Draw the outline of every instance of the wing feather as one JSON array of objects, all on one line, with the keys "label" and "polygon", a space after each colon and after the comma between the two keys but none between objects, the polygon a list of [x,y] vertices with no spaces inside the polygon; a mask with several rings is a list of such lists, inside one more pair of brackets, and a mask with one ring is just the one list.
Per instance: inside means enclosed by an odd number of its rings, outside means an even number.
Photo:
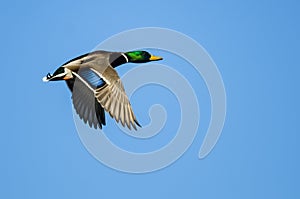
[{"label": "wing feather", "polygon": [[130,129],[131,129],[131,125],[134,129],[136,129],[136,125],[140,126],[136,119],[136,118],[131,107],[131,105],[127,96],[123,85],[116,71],[111,67],[107,67],[107,68],[102,75],[103,76],[109,81],[109,85],[108,83],[103,86],[96,89],[95,92],[95,96],[98,101],[102,106],[117,122],[121,122],[122,126],[126,126]]},{"label": "wing feather", "polygon": [[75,77],[75,81],[73,78],[73,80],[68,82],[67,80],[67,83],[72,92],[72,99],[74,107],[76,111],[76,112],[83,121],[91,127],[94,127],[96,130],[99,126],[100,130],[104,124],[105,126],[105,114],[104,110],[99,103],[95,98],[94,94],[94,90],[91,88],[95,85],[93,81],[91,85],[85,80],[84,75],[80,76],[80,71],[78,71],[79,74],[78,74],[74,72],[73,73]]}]

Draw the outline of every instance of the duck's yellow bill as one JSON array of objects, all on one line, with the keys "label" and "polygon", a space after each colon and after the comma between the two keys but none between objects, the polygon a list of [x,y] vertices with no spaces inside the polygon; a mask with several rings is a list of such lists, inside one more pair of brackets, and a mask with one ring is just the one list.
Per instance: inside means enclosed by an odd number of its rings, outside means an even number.
[{"label": "duck's yellow bill", "polygon": [[153,61],[162,60],[164,58],[157,56],[151,55],[150,59],[148,60]]}]

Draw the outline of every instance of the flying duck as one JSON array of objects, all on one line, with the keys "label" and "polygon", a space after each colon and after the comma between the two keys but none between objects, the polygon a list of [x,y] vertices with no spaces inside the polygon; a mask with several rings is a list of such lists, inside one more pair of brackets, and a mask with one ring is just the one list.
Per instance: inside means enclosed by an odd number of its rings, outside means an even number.
[{"label": "flying duck", "polygon": [[136,131],[136,125],[141,127],[136,118],[119,76],[114,68],[126,63],[146,63],[146,62],[162,60],[162,57],[155,56],[145,51],[117,52],[100,51],[100,50],[79,56],[65,63],[56,70],[52,75],[49,72],[43,79],[44,82],[52,81],[65,80],[68,87],[72,93],[72,101],[75,109],[80,118],[91,127],[102,129],[102,125],[106,125],[105,116],[105,111],[118,122],[120,121],[123,127],[127,126],[130,130],[132,126]]}]

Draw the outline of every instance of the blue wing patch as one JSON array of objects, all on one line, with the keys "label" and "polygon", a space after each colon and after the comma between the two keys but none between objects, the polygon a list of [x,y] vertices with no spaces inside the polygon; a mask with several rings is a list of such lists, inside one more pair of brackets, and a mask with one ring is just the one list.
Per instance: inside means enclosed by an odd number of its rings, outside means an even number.
[{"label": "blue wing patch", "polygon": [[105,84],[105,81],[94,72],[92,70],[88,69],[83,69],[79,70],[78,74],[94,89],[101,87]]}]

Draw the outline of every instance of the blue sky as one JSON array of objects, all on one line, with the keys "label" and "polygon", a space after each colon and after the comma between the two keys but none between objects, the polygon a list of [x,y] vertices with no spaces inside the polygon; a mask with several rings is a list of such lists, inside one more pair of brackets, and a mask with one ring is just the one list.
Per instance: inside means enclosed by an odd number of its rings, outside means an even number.
[{"label": "blue sky", "polygon": [[[152,1],[129,1],[125,3],[94,1],[53,1],[49,2],[33,1],[6,2],[2,4],[1,19],[2,26],[1,39],[2,70],[1,74],[2,96],[2,120],[0,148],[1,161],[0,198],[167,198],[299,198],[299,129],[298,125],[299,101],[299,18],[299,3],[295,1],[182,1]],[[63,82],[48,84],[42,83],[41,78],[69,59],[89,51],[109,37],[126,29],[153,26],[173,29],[189,36],[194,39],[206,49],[217,65],[223,78],[227,95],[227,113],[226,122],[220,139],[213,151],[204,160],[198,160],[197,155],[209,121],[209,97],[204,85],[200,80],[198,97],[202,97],[201,104],[202,124],[194,142],[185,154],[177,161],[167,168],[151,173],[138,175],[119,172],[105,166],[90,155],[81,142],[75,128],[69,91]],[[133,96],[134,108],[144,124],[148,122],[145,106],[158,101],[154,96],[151,100],[151,93],[162,92],[163,101],[170,97],[169,103],[176,103],[172,95],[159,88],[149,86],[141,93]],[[125,142],[119,144],[132,150],[140,150],[130,146],[142,147],[137,140]],[[164,140],[156,142],[146,142],[150,150],[159,146]],[[164,64],[169,64],[180,70],[179,62],[164,60]],[[119,143],[117,135],[111,132],[110,138]],[[182,71],[187,75],[192,75],[193,71]],[[127,67],[123,67],[119,73],[125,72]],[[164,132],[167,136],[168,128],[173,128],[171,124]],[[136,65],[128,65],[128,69],[132,68]],[[167,110],[173,108],[166,105]]]}]

